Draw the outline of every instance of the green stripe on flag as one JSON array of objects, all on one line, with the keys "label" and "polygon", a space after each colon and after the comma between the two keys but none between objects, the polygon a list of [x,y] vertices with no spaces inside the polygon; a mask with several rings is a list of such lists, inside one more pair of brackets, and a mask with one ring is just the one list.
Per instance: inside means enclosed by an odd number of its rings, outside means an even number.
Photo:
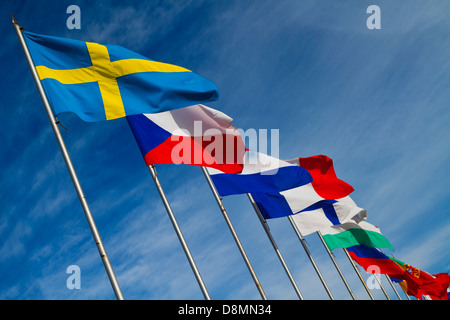
[{"label": "green stripe on flag", "polygon": [[324,234],[323,238],[330,250],[332,250],[338,247],[345,248],[356,245],[363,244],[373,247],[378,248],[388,248],[393,250],[393,248],[389,241],[382,234],[357,228],[353,228],[333,235],[329,234]]}]

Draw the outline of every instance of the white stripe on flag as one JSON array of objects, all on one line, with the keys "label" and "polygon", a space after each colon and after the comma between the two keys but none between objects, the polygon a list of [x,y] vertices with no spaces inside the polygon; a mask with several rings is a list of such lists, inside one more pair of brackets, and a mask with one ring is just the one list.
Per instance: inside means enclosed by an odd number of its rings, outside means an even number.
[{"label": "white stripe on flag", "polygon": [[285,199],[291,209],[293,214],[295,214],[319,201],[324,200],[324,198],[320,197],[314,189],[311,183],[304,185],[288,190],[282,191],[280,193]]},{"label": "white stripe on flag", "polygon": [[[318,209],[300,212],[292,216],[295,223],[303,235],[307,235],[321,230],[333,226],[333,222],[329,220],[323,210],[320,208]],[[358,207],[349,196],[337,200],[333,205],[334,210],[340,223],[345,223],[350,221],[358,223],[366,219],[367,217],[367,211]]]}]

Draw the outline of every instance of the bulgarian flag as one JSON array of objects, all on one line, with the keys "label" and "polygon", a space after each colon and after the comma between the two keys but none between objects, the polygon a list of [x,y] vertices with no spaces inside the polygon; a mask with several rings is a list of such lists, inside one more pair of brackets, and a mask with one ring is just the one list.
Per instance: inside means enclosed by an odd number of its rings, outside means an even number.
[{"label": "bulgarian flag", "polygon": [[388,239],[382,234],[379,228],[365,221],[358,222],[352,221],[341,224],[328,227],[320,230],[325,241],[330,250],[332,250],[339,247],[344,248],[362,244],[376,248],[387,248],[393,250],[392,246]]}]

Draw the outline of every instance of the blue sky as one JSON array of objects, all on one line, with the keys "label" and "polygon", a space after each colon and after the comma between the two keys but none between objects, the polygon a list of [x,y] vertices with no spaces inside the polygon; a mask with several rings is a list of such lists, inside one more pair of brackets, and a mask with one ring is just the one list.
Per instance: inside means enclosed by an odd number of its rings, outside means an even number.
[{"label": "blue sky", "polygon": [[[380,227],[395,249],[386,253],[430,273],[448,272],[450,268],[450,209],[445,205],[450,195],[450,159],[449,100],[450,71],[449,2],[433,0],[433,7],[418,1],[376,1],[381,10],[381,30],[369,30],[366,26],[368,1],[220,0],[107,1],[27,1],[2,1],[0,5],[3,44],[0,53],[2,68],[2,122],[0,128],[3,144],[0,178],[0,299],[115,299],[114,295],[13,28],[10,17],[11,12],[20,24],[32,32],[107,44],[119,44],[155,60],[183,66],[213,81],[219,87],[220,99],[208,105],[229,114],[239,129],[280,129],[280,158],[287,159],[323,154],[333,158],[337,175],[354,187],[353,200],[368,213],[368,222]],[[123,293],[125,299],[204,299],[125,119],[88,124],[70,113],[58,117],[67,129],[61,131]],[[258,292],[199,167],[159,165],[156,171],[212,299],[260,299]],[[297,298],[246,196],[232,196],[224,199],[226,209],[269,300]],[[287,219],[268,221],[272,233],[305,299],[329,299]],[[351,298],[316,235],[306,236],[310,250],[335,299]],[[341,250],[335,249],[336,258],[354,293],[360,300],[369,298]],[[68,30],[66,8],[73,3],[81,8],[81,30]],[[68,290],[66,268],[77,264],[81,271],[81,290]],[[386,299],[380,290],[371,290],[376,299]],[[393,300],[397,298],[385,281],[384,286]]]}]

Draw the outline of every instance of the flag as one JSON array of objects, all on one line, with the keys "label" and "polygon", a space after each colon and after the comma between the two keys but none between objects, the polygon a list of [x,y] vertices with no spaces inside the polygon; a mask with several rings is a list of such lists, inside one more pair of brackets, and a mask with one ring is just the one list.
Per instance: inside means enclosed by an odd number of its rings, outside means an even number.
[{"label": "flag", "polygon": [[352,259],[358,263],[365,271],[370,273],[385,274],[397,279],[401,279],[405,280],[406,273],[402,268],[379,250],[375,248],[367,246],[363,244],[362,245],[358,245],[346,248]]},{"label": "flag", "polygon": [[307,170],[299,166],[298,162],[285,161],[259,152],[248,150],[244,156],[243,170],[237,174],[228,174],[218,170],[208,168],[211,178],[214,183],[219,194],[224,196],[257,192],[262,193],[274,193],[300,185],[311,184],[312,178]]},{"label": "flag", "polygon": [[[312,182],[305,184],[299,184],[295,185],[291,188],[274,193],[251,193],[259,207],[261,212],[266,219],[291,215],[304,211],[308,211],[321,210],[318,215],[322,215],[329,213],[329,217],[336,217],[336,207],[341,219],[335,219],[333,224],[340,224],[358,214],[363,209],[357,209],[352,200],[346,197],[354,190],[352,186],[337,177],[333,165],[333,160],[323,154],[309,157],[288,160],[289,163],[295,164],[303,168],[308,171],[312,178]],[[328,221],[325,226],[333,225]],[[308,233],[312,232],[305,229],[304,232]],[[309,216],[306,212],[303,216]]]},{"label": "flag", "polygon": [[449,301],[450,299],[450,283],[449,286],[447,288],[447,297]]},{"label": "flag", "polygon": [[[266,219],[288,216],[291,215],[303,235],[306,235],[337,224],[341,224],[353,219],[357,222],[364,220],[366,217],[366,210],[359,208],[349,196],[340,199],[332,200],[324,200],[320,198],[311,197],[310,199],[306,198],[302,199],[305,208],[289,205],[296,202],[295,194],[290,197],[285,197],[281,191],[279,194],[252,193],[254,200],[258,206],[262,215]],[[301,198],[303,194],[299,194],[298,197]]]},{"label": "flag", "polygon": [[359,208],[351,198],[348,196],[343,198],[334,200],[321,200],[293,215],[292,217],[297,227],[303,235],[307,235],[335,225],[339,225],[351,221],[358,223],[366,219],[367,214],[365,209]]},{"label": "flag", "polygon": [[447,288],[447,299],[450,300],[450,282],[449,285]]},{"label": "flag", "polygon": [[194,105],[189,107],[153,114],[146,114],[127,116],[127,120],[137,142],[145,162],[147,166],[153,164],[184,164],[209,167],[215,168],[228,173],[237,173],[242,171],[243,165],[243,159],[246,149],[240,133],[232,123],[233,119],[221,112],[203,105]]},{"label": "flag", "polygon": [[355,261],[369,273],[385,274],[389,276],[394,282],[398,282],[403,288],[402,284],[407,284],[409,288],[416,288],[420,285],[420,281],[410,273],[406,271],[402,268],[389,257],[384,254],[378,249],[362,244],[346,248],[352,259]]},{"label": "flag", "polygon": [[[440,273],[432,275],[427,274],[428,281],[424,281],[420,287],[421,293],[423,297],[427,297],[431,300],[449,300],[449,290],[448,292],[450,281],[450,277],[448,273]],[[424,275],[427,272],[423,271]]]},{"label": "flag", "polygon": [[335,172],[332,159],[325,155],[317,155],[315,156],[299,158],[299,165],[308,170],[313,179],[312,184],[314,191],[320,196],[325,199],[339,199],[348,195],[354,191],[353,187],[346,182],[338,178]]},{"label": "flag", "polygon": [[448,288],[450,284],[450,277],[448,273],[441,273],[433,275],[419,269],[392,257],[391,260],[399,266],[406,273],[410,275],[415,281],[403,281],[398,283],[407,294],[415,297],[422,300],[424,296],[432,300],[448,300]]},{"label": "flag", "polygon": [[116,119],[128,115],[167,111],[217,99],[218,93],[215,84],[191,71],[179,66],[153,61],[139,54],[122,47],[114,45],[105,45],[51,36],[41,35],[29,32],[23,32],[26,43],[50,104],[56,114],[67,112],[73,112],[85,121],[96,121]]},{"label": "flag", "polygon": [[313,205],[321,200],[332,199],[336,196],[344,197],[354,190],[350,185],[336,177],[332,161],[329,157],[321,155],[305,158],[297,158],[290,160],[282,160],[249,150],[246,154],[243,171],[236,175],[230,175],[219,171],[209,170],[212,179],[220,195],[224,196],[236,194],[251,193],[265,219],[281,217],[294,214]]},{"label": "flag", "polygon": [[392,250],[394,249],[387,238],[383,236],[379,228],[365,221],[360,221],[358,224],[355,220],[351,220],[345,223],[328,227],[320,230],[322,234],[323,238],[330,250],[332,250],[338,247],[345,248],[361,244],[377,248],[388,248]]}]

